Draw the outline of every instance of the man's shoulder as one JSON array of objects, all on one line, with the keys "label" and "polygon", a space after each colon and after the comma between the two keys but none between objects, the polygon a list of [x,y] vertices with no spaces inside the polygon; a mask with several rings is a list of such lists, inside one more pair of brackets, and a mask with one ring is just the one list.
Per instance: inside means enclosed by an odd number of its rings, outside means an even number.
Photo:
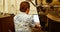
[{"label": "man's shoulder", "polygon": [[32,18],[34,16],[32,15],[22,15],[18,14],[14,16],[15,20],[17,18],[25,18],[23,19],[28,18]]},{"label": "man's shoulder", "polygon": [[17,14],[14,16],[14,20],[15,19],[20,16]]}]

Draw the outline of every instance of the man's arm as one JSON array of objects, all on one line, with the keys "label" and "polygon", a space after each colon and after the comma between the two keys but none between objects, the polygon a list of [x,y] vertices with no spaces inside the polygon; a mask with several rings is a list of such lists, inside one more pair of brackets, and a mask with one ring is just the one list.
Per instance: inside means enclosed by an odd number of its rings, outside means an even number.
[{"label": "man's arm", "polygon": [[34,15],[29,19],[31,19],[31,23],[30,21],[31,26],[38,27],[40,27],[40,21],[39,20],[38,15]]}]

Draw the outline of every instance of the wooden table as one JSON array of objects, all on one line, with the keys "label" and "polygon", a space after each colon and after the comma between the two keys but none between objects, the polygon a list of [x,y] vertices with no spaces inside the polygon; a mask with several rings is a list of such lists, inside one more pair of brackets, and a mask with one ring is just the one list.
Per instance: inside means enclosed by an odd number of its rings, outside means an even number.
[{"label": "wooden table", "polygon": [[47,14],[48,20],[48,22],[49,26],[48,24],[49,28],[49,32],[60,32],[60,18],[58,18],[54,16],[50,15],[52,14]]},{"label": "wooden table", "polygon": [[11,31],[14,32],[14,25],[13,20],[13,16],[9,15],[5,15],[7,16],[0,16],[0,32],[7,32]]}]

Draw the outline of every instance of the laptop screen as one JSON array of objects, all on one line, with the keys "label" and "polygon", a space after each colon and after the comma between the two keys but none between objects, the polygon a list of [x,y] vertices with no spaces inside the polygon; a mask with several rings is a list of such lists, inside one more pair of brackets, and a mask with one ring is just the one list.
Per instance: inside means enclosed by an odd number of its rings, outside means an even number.
[{"label": "laptop screen", "polygon": [[34,22],[39,22],[40,23],[39,19],[38,14],[34,14],[33,16],[34,20]]}]

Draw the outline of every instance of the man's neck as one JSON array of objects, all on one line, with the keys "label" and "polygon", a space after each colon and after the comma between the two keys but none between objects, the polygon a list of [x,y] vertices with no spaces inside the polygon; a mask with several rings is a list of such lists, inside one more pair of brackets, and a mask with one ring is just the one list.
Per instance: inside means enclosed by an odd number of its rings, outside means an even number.
[{"label": "man's neck", "polygon": [[29,14],[27,12],[24,13]]}]

